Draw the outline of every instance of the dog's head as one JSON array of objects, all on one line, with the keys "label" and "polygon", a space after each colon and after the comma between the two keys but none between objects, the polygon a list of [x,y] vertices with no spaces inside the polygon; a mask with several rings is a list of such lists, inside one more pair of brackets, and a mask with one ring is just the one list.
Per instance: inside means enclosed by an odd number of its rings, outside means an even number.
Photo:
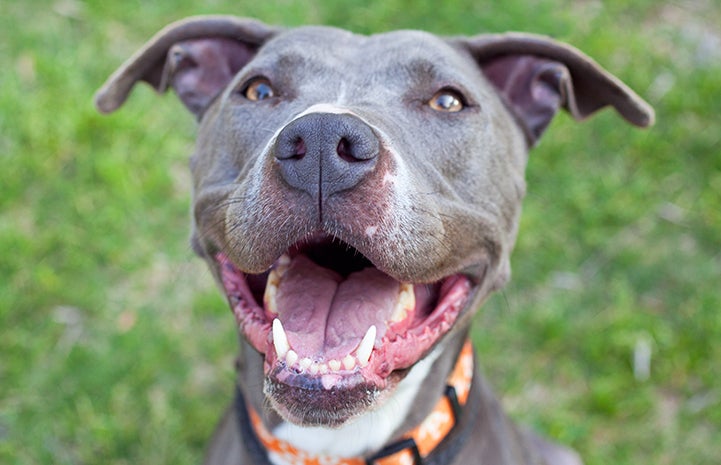
[{"label": "dog's head", "polygon": [[108,113],[121,105],[136,82],[143,79],[161,92],[172,87],[188,109],[198,117],[200,128],[191,166],[194,182],[194,249],[209,262],[224,289],[244,337],[264,357],[265,391],[275,409],[289,421],[309,425],[338,425],[372,407],[402,379],[411,367],[441,342],[465,331],[473,313],[490,292],[504,285],[510,274],[509,256],[516,237],[528,148],[536,142],[560,107],[580,119],[609,104],[631,123],[643,127],[652,123],[653,111],[628,88],[574,48],[540,37],[521,34],[485,35],[468,38],[443,38],[417,31],[402,31],[362,37],[339,29],[316,27],[281,30],[250,20],[222,16],[192,18],[166,27],[112,76],[96,97],[99,109]]}]

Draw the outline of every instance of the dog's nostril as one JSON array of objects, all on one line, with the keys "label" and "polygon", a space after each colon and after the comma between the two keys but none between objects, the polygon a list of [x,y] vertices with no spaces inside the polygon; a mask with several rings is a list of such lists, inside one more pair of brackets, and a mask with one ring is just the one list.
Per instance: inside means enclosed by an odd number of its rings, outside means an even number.
[{"label": "dog's nostril", "polygon": [[370,140],[353,140],[343,136],[338,143],[336,148],[336,152],[340,159],[348,163],[352,163],[368,161],[372,159],[377,155],[378,147]]},{"label": "dog's nostril", "polygon": [[351,146],[349,141],[345,138],[341,138],[337,146],[336,151],[340,158],[347,162],[351,162],[358,161],[351,153]]},{"label": "dog's nostril", "polygon": [[306,155],[307,151],[305,142],[302,138],[298,137],[294,142],[293,154],[291,158],[298,159],[302,159]]}]

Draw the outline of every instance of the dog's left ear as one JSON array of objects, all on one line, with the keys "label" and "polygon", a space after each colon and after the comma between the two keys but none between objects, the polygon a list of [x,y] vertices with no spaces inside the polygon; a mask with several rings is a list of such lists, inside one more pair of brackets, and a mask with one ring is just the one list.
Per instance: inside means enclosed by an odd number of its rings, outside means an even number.
[{"label": "dog's left ear", "polygon": [[521,33],[505,33],[453,39],[453,43],[469,51],[488,79],[497,89],[525,133],[529,146],[533,146],[545,130],[558,109],[562,107],[578,120],[582,120],[603,107],[611,105],[630,123],[640,127],[651,126],[655,120],[652,107],[618,79],[606,71],[592,59],[573,47],[543,36]]},{"label": "dog's left ear", "polygon": [[111,76],[96,94],[95,99],[96,107],[103,113],[113,112],[124,103],[136,82],[145,81],[161,93],[172,87],[185,106],[199,118],[207,107],[232,79],[237,72],[254,57],[259,47],[280,31],[256,20],[218,15],[192,17],[170,24],[152,38]]}]

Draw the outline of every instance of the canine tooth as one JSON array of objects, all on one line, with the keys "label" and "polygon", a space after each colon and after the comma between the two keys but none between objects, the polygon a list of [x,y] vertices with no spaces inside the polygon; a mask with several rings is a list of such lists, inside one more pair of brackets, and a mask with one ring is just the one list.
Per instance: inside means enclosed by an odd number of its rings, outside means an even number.
[{"label": "canine tooth", "polygon": [[340,371],[341,367],[341,362],[338,360],[331,360],[328,362],[328,366],[330,370],[335,372]]},{"label": "canine tooth", "polygon": [[407,317],[409,312],[415,308],[416,303],[415,299],[414,286],[409,283],[402,283],[399,290],[398,299],[396,303],[395,308],[390,320],[392,322],[399,322],[403,320]]},{"label": "canine tooth", "polygon": [[320,374],[324,375],[328,373],[329,371],[329,367],[327,364],[323,363],[319,365],[319,370]]},{"label": "canine tooth", "polygon": [[309,369],[313,362],[310,358],[304,358],[299,361],[299,366],[302,371]]},{"label": "canine tooth", "polygon": [[289,343],[281,322],[277,317],[273,322],[272,330],[273,336],[273,343],[279,358],[284,358],[287,354],[290,349]]},{"label": "canine tooth", "polygon": [[287,254],[283,254],[277,261],[278,267],[283,268],[281,275],[284,274],[285,271],[290,264],[291,263],[291,259],[289,255]]},{"label": "canine tooth", "polygon": [[277,292],[277,285],[272,283],[269,281],[266,286],[263,301],[264,299],[264,303],[265,309],[274,315],[277,315],[278,313],[276,298]]},{"label": "canine tooth", "polygon": [[268,275],[263,301],[264,300],[265,307],[271,314],[278,314],[277,308],[276,297],[279,284],[282,277],[289,267],[291,260],[288,255],[284,254],[278,260],[275,267],[270,272]]},{"label": "canine tooth", "polygon": [[356,365],[356,358],[349,354],[342,360],[343,366],[346,370],[352,370]]},{"label": "canine tooth", "polygon": [[269,274],[267,279],[266,286],[263,299],[264,303],[266,309],[273,314],[278,314],[277,307],[276,298],[278,287],[280,280],[280,276],[277,270],[273,269]]},{"label": "canine tooth", "polygon": [[294,350],[291,349],[287,351],[286,358],[286,362],[287,366],[291,367],[295,365],[298,360],[299,356],[298,355]]},{"label": "canine tooth", "polygon": [[356,351],[357,358],[359,363],[361,367],[365,367],[368,363],[375,343],[375,339],[377,330],[375,325],[371,325],[360,343]]}]

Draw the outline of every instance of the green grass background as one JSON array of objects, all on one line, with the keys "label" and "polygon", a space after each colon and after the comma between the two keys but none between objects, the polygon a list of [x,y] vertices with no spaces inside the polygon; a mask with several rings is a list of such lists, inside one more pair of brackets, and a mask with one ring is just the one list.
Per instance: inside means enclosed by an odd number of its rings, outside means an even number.
[{"label": "green grass background", "polygon": [[[110,117],[97,115],[90,97],[110,72],[164,24],[190,14],[227,12],[289,26],[310,23],[337,25],[363,33],[398,28],[419,28],[450,35],[514,29],[544,33],[579,46],[635,89],[657,108],[658,124],[649,131],[634,130],[609,110],[580,125],[561,114],[530,158],[529,193],[513,262],[514,281],[480,311],[473,334],[486,372],[513,417],[580,451],[588,464],[718,464],[721,456],[721,110],[721,5],[717,0],[627,1],[506,0],[402,1],[196,1],[4,0],[0,17],[0,432],[0,464],[197,464],[218,416],[231,395],[236,338],[231,315],[201,263],[192,256],[188,244],[189,177],[185,169],[195,130],[193,120],[172,96],[158,98],[146,87],[138,88],[124,108]],[[633,375],[633,352],[644,343],[652,349],[650,378],[641,381]]]}]

